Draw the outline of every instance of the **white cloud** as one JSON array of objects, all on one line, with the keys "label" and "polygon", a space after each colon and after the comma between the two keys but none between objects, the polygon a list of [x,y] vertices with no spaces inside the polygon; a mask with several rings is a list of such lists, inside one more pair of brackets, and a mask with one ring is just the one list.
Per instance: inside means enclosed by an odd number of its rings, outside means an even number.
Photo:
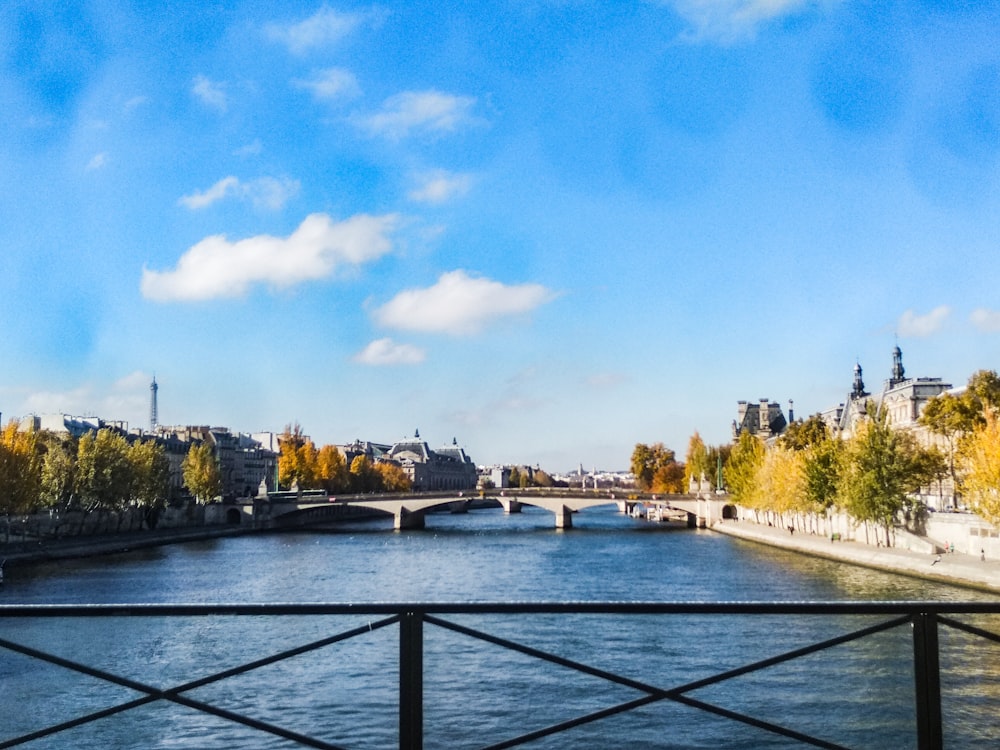
[{"label": "white cloud", "polygon": [[375,216],[357,215],[341,222],[334,222],[328,215],[317,213],[307,217],[288,238],[260,235],[233,242],[220,235],[205,238],[184,253],[173,270],[160,272],[143,269],[140,287],[144,298],[156,301],[192,301],[243,296],[253,284],[261,283],[280,288],[286,288],[306,281],[327,278],[343,265],[360,265],[383,256],[393,248],[390,236],[398,221],[394,215]]},{"label": "white cloud", "polygon": [[97,170],[103,168],[108,162],[108,156],[107,152],[101,152],[93,156],[88,163],[86,169],[89,171]]},{"label": "white cloud", "polygon": [[442,275],[434,286],[424,289],[415,289],[402,292],[374,312],[375,319],[381,325],[396,329],[464,335],[477,333],[489,323],[500,318],[527,313],[555,298],[555,294],[544,286],[536,284],[526,284],[509,286],[489,279],[469,277],[463,270],[456,270]]},{"label": "white cloud", "polygon": [[739,39],[753,36],[759,26],[778,18],[795,14],[816,3],[818,0],[663,0],[664,4],[671,7],[693,27],[695,37],[699,39],[709,38],[724,42],[731,42]]},{"label": "white cloud", "polygon": [[268,37],[285,45],[292,53],[300,55],[319,47],[324,47],[338,42],[352,32],[365,21],[372,17],[372,14],[358,13],[341,13],[324,5],[312,16],[299,22],[288,24],[270,24],[265,27],[265,32]]},{"label": "white cloud", "polygon": [[421,175],[418,179],[420,184],[407,194],[410,200],[421,203],[440,204],[453,198],[466,194],[471,187],[472,179],[470,175],[449,173],[443,169]]},{"label": "white cloud", "polygon": [[148,412],[150,375],[136,371],[108,385],[83,384],[75,388],[64,391],[40,391],[29,394],[22,403],[23,414],[67,414],[71,416],[98,416],[107,420],[122,420],[130,422],[133,426],[144,425],[143,418]]},{"label": "white cloud", "polygon": [[988,333],[995,333],[1000,332],[1000,312],[991,310],[984,308],[977,308],[970,316],[970,320],[980,331]]},{"label": "white cloud", "polygon": [[329,68],[315,72],[310,79],[295,79],[291,82],[298,88],[308,90],[315,99],[327,101],[339,98],[357,97],[360,93],[360,87],[354,75],[349,71],[337,68]]},{"label": "white cloud", "polygon": [[472,111],[476,101],[473,97],[462,97],[431,90],[419,92],[402,92],[387,99],[379,112],[362,120],[362,125],[372,132],[394,139],[401,139],[416,131],[431,132],[454,132],[461,126],[475,122]]},{"label": "white cloud", "polygon": [[425,352],[421,349],[412,345],[396,343],[390,338],[381,338],[370,343],[360,352],[353,357],[353,361],[363,364],[377,366],[382,366],[406,364],[417,364],[423,362],[425,358]]},{"label": "white cloud", "polygon": [[249,182],[242,182],[234,176],[229,176],[219,181],[203,192],[196,192],[180,198],[178,202],[192,210],[198,210],[230,196],[243,200],[251,200],[256,207],[271,210],[281,209],[287,201],[296,195],[300,188],[300,182],[286,178],[280,179],[265,176]]},{"label": "white cloud", "polygon": [[226,111],[228,106],[228,102],[223,84],[213,82],[204,75],[197,75],[193,81],[192,92],[199,100],[206,105],[222,112]]},{"label": "white cloud", "polygon": [[233,156],[245,157],[259,155],[263,149],[262,143],[259,138],[233,151]]},{"label": "white cloud", "polygon": [[897,330],[899,335],[907,337],[927,337],[939,331],[950,314],[951,310],[949,306],[943,305],[935,308],[925,315],[918,315],[911,310],[904,312],[898,322]]}]

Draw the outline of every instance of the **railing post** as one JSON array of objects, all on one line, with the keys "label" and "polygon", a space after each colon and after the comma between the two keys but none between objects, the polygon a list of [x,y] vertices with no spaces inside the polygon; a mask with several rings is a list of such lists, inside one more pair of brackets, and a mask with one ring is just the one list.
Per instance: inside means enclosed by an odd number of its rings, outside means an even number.
[{"label": "railing post", "polygon": [[422,750],[423,724],[423,613],[410,611],[402,613],[400,623],[400,644],[399,667],[400,688],[399,697],[399,750]]},{"label": "railing post", "polygon": [[914,665],[916,696],[917,745],[919,750],[941,750],[943,744],[938,635],[936,613],[915,613],[913,625]]}]

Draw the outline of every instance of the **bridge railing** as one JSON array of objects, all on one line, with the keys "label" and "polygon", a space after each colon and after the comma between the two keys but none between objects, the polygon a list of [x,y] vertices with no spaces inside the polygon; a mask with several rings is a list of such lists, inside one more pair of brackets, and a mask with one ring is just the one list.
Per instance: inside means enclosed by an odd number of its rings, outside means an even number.
[{"label": "bridge railing", "polygon": [[[846,747],[814,733],[712,703],[694,694],[699,690],[888,632],[912,631],[906,638],[913,678],[913,735],[920,750],[943,748],[945,740],[942,716],[942,673],[938,633],[943,627],[986,643],[1000,644],[1000,635],[977,624],[980,615],[1000,615],[1000,602],[671,603],[584,603],[358,604],[246,604],[0,605],[0,669],[6,655],[15,654],[135,692],[138,696],[12,736],[0,724],[0,748],[16,747],[115,717],[155,703],[170,703],[304,747],[335,749],[342,747],[293,727],[254,717],[198,697],[196,690],[388,628],[398,629],[398,650],[394,657],[398,670],[398,746],[403,750],[422,750],[424,742],[426,649],[429,627],[500,647],[532,659],[635,691],[635,697],[482,746],[491,750],[518,746],[655,704],[677,704],[807,746],[830,748]],[[849,625],[843,632],[676,684],[656,684],[531,645],[482,629],[481,618],[519,621],[533,616],[643,618],[663,619],[672,637],[695,640],[697,635],[672,625],[683,618],[778,618],[792,627],[804,618],[819,618]],[[329,632],[307,643],[275,651],[216,672],[165,687],[153,685],[150,676],[127,676],[34,646],[7,634],[25,634],[45,620],[74,621],[83,618],[204,618],[209,617],[238,618],[226,628],[239,633],[239,618],[282,618],[285,628],[297,618],[363,618],[363,624]]]}]

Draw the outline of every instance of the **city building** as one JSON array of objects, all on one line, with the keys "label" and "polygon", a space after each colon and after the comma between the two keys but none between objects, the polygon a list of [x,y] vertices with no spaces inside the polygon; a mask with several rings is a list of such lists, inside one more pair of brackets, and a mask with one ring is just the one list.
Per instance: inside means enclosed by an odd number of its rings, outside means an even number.
[{"label": "city building", "polygon": [[893,361],[889,379],[884,381],[882,389],[874,393],[867,390],[863,381],[861,364],[856,363],[852,388],[844,402],[822,412],[820,416],[833,434],[849,438],[860,419],[866,416],[869,405],[885,413],[889,424],[898,429],[907,429],[915,433],[924,445],[934,444],[935,440],[919,422],[920,415],[930,399],[952,388],[951,384],[935,377],[906,378],[901,349],[897,345],[892,350]]},{"label": "city building", "polygon": [[783,433],[792,417],[792,411],[789,412],[789,420],[786,419],[778,403],[772,402],[768,399],[762,397],[757,404],[746,401],[738,401],[738,418],[732,422],[732,433],[735,441],[744,431],[757,436],[766,441]]},{"label": "city building", "polygon": [[435,450],[430,449],[427,443],[421,439],[417,429],[413,438],[404,439],[392,445],[381,458],[398,464],[408,476],[415,491],[436,490],[475,490],[478,482],[478,472],[475,465],[462,447],[453,439],[452,444]]}]

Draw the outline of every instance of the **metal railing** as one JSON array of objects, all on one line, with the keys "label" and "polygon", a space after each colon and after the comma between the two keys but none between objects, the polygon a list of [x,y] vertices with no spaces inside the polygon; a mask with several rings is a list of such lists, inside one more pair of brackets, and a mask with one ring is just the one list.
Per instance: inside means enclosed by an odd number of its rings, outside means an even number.
[{"label": "metal railing", "polygon": [[[814,747],[839,748],[843,746],[801,731],[707,702],[692,695],[694,691],[905,626],[912,627],[912,665],[917,748],[924,750],[943,748],[939,630],[942,626],[994,643],[1000,643],[1000,635],[959,619],[960,615],[1000,615],[1000,602],[670,603],[581,603],[357,604],[256,604],[0,605],[0,625],[25,618],[153,618],[355,616],[378,619],[199,678],[164,688],[73,660],[6,638],[0,638],[0,655],[11,652],[138,692],[138,697],[17,736],[5,737],[0,726],[0,748],[15,747],[158,702],[172,703],[308,747],[338,750],[341,746],[192,697],[193,690],[392,626],[398,626],[398,733],[400,750],[421,750],[424,742],[424,688],[426,627],[439,628],[639,692],[638,697],[485,746],[491,750],[513,747],[659,702],[673,702]],[[523,618],[530,615],[682,618],[688,616],[747,618],[766,616],[785,618],[852,618],[860,615],[878,619],[862,627],[680,684],[664,686],[618,674],[454,621],[466,615]]]}]

